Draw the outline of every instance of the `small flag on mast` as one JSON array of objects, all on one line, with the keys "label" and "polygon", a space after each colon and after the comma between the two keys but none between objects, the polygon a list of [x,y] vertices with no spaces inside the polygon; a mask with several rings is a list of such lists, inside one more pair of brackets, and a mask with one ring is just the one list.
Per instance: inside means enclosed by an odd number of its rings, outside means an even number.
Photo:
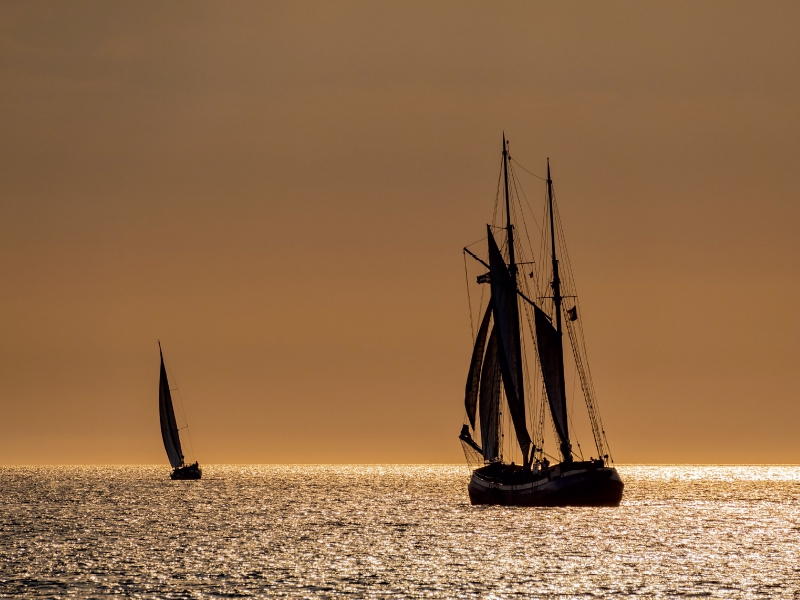
[{"label": "small flag on mast", "polygon": [[567,310],[568,314],[568,315],[571,321],[576,321],[578,317],[577,314],[577,307],[575,306]]}]

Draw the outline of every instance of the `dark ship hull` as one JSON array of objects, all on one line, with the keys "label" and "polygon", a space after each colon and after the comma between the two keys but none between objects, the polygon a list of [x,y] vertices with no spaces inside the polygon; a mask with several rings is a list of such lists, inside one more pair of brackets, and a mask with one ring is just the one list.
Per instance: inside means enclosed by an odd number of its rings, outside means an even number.
[{"label": "dark ship hull", "polygon": [[467,487],[472,505],[536,506],[547,507],[570,506],[587,506],[610,507],[620,506],[624,485],[615,469],[604,465],[601,461],[580,461],[582,462],[563,463],[537,471],[500,463],[494,463],[475,470]]},{"label": "dark ship hull", "polygon": [[176,480],[201,480],[202,472],[197,462],[193,464],[181,467],[175,468],[171,475],[171,479]]}]

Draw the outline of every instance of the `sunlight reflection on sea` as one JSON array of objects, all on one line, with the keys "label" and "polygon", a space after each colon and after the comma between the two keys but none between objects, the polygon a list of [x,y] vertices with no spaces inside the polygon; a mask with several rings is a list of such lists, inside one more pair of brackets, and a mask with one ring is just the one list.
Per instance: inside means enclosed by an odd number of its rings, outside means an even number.
[{"label": "sunlight reflection on sea", "polygon": [[0,467],[0,594],[33,597],[83,597],[115,594],[130,597],[230,597],[365,598],[539,597],[586,598],[607,596],[757,598],[800,598],[800,466],[619,466],[627,488],[620,508],[525,508],[471,507],[467,497],[468,468],[455,466],[210,466],[204,466],[204,480],[193,482],[170,481],[166,467]]}]

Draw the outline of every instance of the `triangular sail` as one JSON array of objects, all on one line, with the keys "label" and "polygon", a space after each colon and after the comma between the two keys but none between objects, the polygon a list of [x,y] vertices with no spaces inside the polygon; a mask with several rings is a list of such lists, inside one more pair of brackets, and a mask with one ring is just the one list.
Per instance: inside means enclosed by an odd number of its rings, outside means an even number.
[{"label": "triangular sail", "polygon": [[561,450],[565,460],[571,459],[566,401],[562,341],[562,336],[553,326],[544,312],[536,306],[534,306],[536,336],[538,353],[551,413],[561,444]]},{"label": "triangular sail", "polygon": [[465,406],[468,417],[473,430],[475,429],[475,422],[481,372],[481,365],[484,359],[484,355],[486,344],[486,339],[491,317],[491,301],[487,308],[478,332],[475,342],[466,384],[465,399]]},{"label": "triangular sail", "polygon": [[515,284],[489,227],[488,228],[489,261],[493,310],[495,322],[495,331],[497,336],[498,354],[504,388],[517,439],[526,464],[530,453],[531,440],[526,425],[518,304]]},{"label": "triangular sail", "polygon": [[494,329],[489,338],[481,371],[480,388],[480,413],[481,444],[484,458],[487,462],[499,459],[499,408],[501,385],[501,375],[497,349],[497,336]]},{"label": "triangular sail", "polygon": [[162,437],[164,444],[171,466],[175,468],[182,466],[184,461],[180,441],[179,434],[174,412],[170,389],[162,354],[161,358],[159,392],[159,409]]}]

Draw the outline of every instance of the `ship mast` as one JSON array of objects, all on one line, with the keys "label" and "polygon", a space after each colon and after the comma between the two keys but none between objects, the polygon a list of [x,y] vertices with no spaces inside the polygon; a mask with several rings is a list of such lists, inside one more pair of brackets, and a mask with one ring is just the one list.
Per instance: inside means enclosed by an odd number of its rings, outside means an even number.
[{"label": "ship mast", "polygon": [[504,181],[505,194],[506,224],[508,249],[509,257],[509,270],[514,286],[515,294],[517,290],[517,268],[515,260],[514,241],[513,226],[511,222],[509,193],[508,172],[508,155],[507,142],[503,132],[503,159]]},{"label": "ship mast", "polygon": [[550,172],[549,157],[547,160],[547,188],[549,208],[551,241],[551,247],[553,278],[552,285],[554,306],[555,304],[556,329],[561,335],[562,325],[561,307],[562,299],[560,287],[559,266],[556,254],[556,248],[554,228],[552,181]]},{"label": "ship mast", "polygon": [[565,417],[563,425],[565,439],[561,442],[561,453],[565,462],[572,462],[571,446],[569,439],[566,399],[562,328],[562,314],[561,310],[562,300],[559,271],[559,263],[556,253],[556,243],[554,223],[554,214],[552,182],[548,157],[547,162],[547,188],[550,222],[551,248],[553,279],[552,284],[556,331],[559,337],[559,380],[558,384],[560,387],[563,413]]},{"label": "ship mast", "polygon": [[[515,257],[514,234],[514,228],[511,221],[508,173],[508,143],[503,132],[503,163],[507,240],[509,260],[508,268],[513,288],[513,295],[515,303],[520,293],[518,287],[517,274],[518,270]],[[524,382],[520,327],[517,316],[514,322],[513,342],[516,359],[516,383],[515,387],[520,401],[524,407]],[[527,450],[523,449],[523,468],[530,468],[532,454]],[[527,428],[523,423],[522,427],[525,431],[525,436],[528,436]]]}]

